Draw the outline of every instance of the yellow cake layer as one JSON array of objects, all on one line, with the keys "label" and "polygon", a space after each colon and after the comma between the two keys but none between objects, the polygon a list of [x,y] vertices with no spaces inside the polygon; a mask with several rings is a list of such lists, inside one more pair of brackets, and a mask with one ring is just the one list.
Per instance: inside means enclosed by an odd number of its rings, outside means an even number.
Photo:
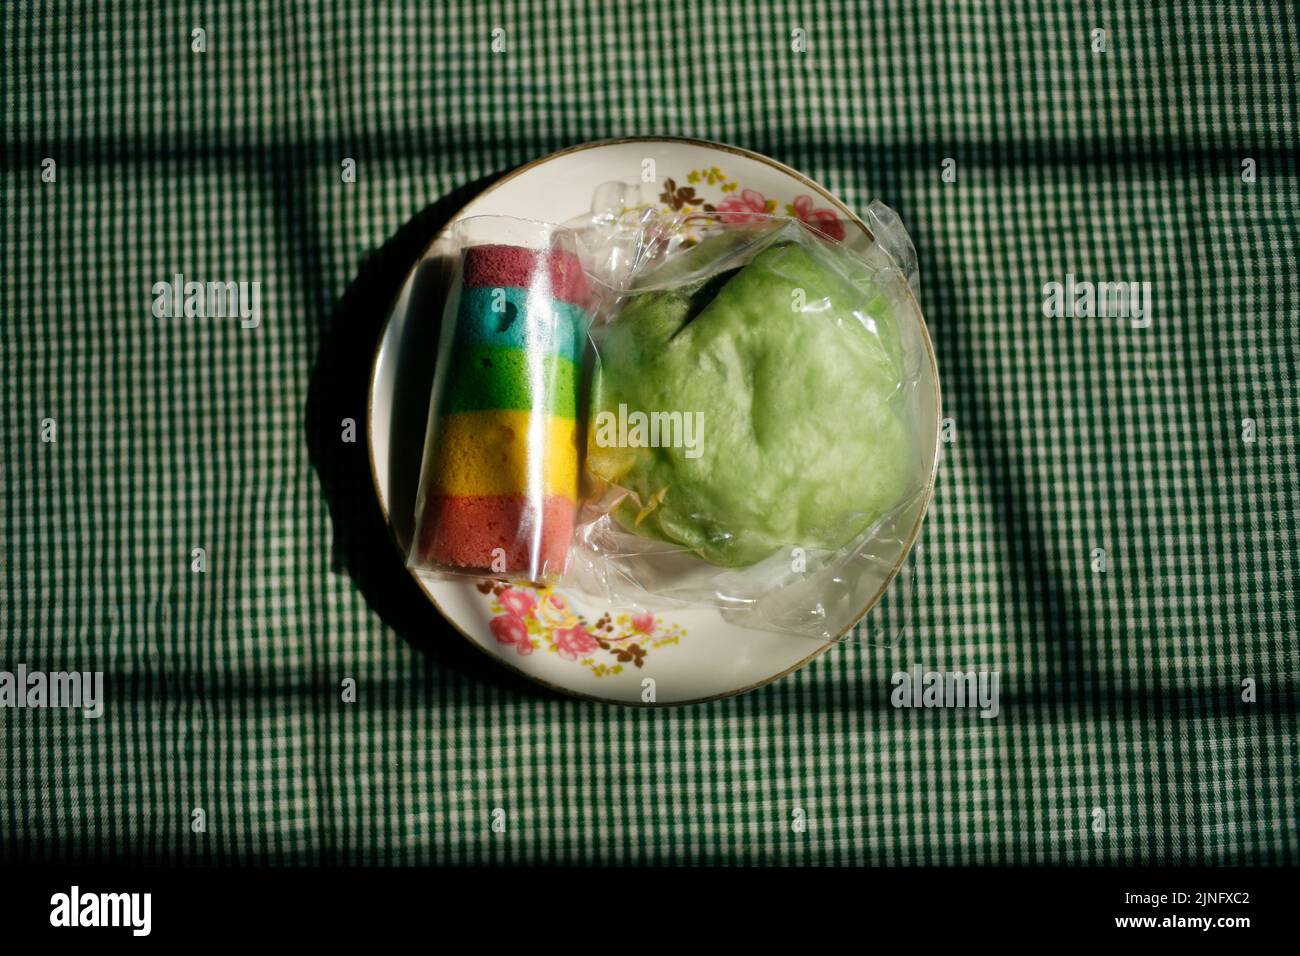
[{"label": "yellow cake layer", "polygon": [[559,495],[577,501],[578,457],[576,424],[574,420],[559,418],[544,413],[512,410],[487,410],[448,414],[439,419],[433,491],[439,494],[462,496],[519,495],[529,494]]}]

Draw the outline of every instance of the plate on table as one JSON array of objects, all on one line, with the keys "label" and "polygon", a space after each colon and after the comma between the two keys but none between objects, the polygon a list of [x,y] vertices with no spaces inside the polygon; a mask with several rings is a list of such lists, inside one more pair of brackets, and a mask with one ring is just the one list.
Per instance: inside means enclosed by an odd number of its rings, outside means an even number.
[{"label": "plate on table", "polygon": [[[468,580],[448,582],[411,570],[423,592],[457,631],[496,661],[556,691],[612,703],[661,705],[699,702],[749,691],[798,669],[837,643],[736,626],[716,611],[651,606],[636,612],[613,611],[582,591]],[[705,141],[673,138],[637,138],[590,143],[552,154],[509,173],[471,200],[452,221],[480,215],[501,215],[564,224],[590,211],[598,188],[610,183],[643,183],[648,161],[653,161],[652,201],[665,210],[711,209],[734,216],[792,215],[847,245],[870,242],[869,227],[826,189],[786,166],[754,152]],[[440,314],[449,272],[448,224],[412,268],[388,316],[374,359],[370,383],[367,436],[375,491],[397,547],[404,557],[411,541],[415,498],[436,348],[427,317]],[[880,598],[911,550],[932,495],[940,411],[938,373],[919,306],[913,331],[924,350],[917,395],[918,446],[928,461],[924,487],[899,517],[897,538],[872,557],[877,568],[852,585],[862,610],[840,630],[841,638]]]}]

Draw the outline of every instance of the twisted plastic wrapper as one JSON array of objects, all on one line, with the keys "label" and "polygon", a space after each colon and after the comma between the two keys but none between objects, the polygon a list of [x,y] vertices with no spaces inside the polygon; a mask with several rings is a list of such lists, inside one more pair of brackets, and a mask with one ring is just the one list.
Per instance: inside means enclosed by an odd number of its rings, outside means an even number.
[{"label": "twisted plastic wrapper", "polygon": [[[829,640],[846,634],[898,573],[928,487],[934,420],[921,427],[917,388],[926,355],[916,299],[908,281],[916,266],[910,241],[894,213],[875,203],[867,216],[873,235],[854,244],[833,242],[798,220],[775,218],[736,222],[704,214],[667,220],[647,211],[595,219],[578,233],[590,269],[611,291],[595,314],[590,337],[595,354],[588,400],[583,498],[566,585],[579,588],[614,607],[712,607],[735,624]],[[902,625],[896,614],[851,633],[874,643],[889,643]]]}]

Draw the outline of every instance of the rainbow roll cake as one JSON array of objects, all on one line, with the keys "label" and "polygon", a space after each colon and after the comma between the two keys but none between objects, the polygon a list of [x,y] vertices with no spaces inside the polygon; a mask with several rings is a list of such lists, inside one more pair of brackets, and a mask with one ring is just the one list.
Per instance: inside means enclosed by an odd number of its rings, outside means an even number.
[{"label": "rainbow roll cake", "polygon": [[441,389],[431,425],[434,444],[423,475],[417,542],[418,563],[542,578],[562,572],[565,566],[576,513],[579,459],[577,405],[581,357],[586,335],[588,288],[579,260],[570,253],[485,244],[467,249],[462,260],[460,289]]}]

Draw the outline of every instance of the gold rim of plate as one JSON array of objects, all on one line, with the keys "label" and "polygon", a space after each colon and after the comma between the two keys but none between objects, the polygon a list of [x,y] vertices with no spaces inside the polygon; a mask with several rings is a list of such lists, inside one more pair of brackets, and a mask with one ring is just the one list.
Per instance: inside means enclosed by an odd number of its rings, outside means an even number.
[{"label": "gold rim of plate", "polygon": [[[939,462],[937,446],[923,492],[923,502],[900,555],[877,591],[848,627],[784,670],[749,685],[713,695],[668,704],[646,703],[639,700],[619,700],[587,693],[547,681],[490,652],[446,611],[423,579],[405,563],[405,557],[394,532],[387,502],[381,494],[374,453],[373,403],[380,353],[399,298],[406,285],[405,280],[388,306],[371,361],[367,395],[367,448],[372,484],[391,541],[403,559],[403,566],[445,620],[469,643],[488,658],[532,682],[560,694],[604,704],[633,707],[689,706],[744,694],[778,680],[802,668],[841,641],[878,603],[913,550],[932,500]],[[722,151],[749,159],[776,169],[819,194],[874,241],[873,232],[851,209],[824,187],[798,171],[764,155],[737,146],[688,137],[657,136],[615,138],[589,142],[548,154],[510,171],[473,197],[453,215],[414,261],[418,266],[469,206],[513,179],[558,157],[593,149],[629,143],[674,143]],[[909,283],[903,284],[919,322],[922,341],[934,384],[936,416],[936,447],[942,420],[942,397],[935,354],[925,319]]]}]

